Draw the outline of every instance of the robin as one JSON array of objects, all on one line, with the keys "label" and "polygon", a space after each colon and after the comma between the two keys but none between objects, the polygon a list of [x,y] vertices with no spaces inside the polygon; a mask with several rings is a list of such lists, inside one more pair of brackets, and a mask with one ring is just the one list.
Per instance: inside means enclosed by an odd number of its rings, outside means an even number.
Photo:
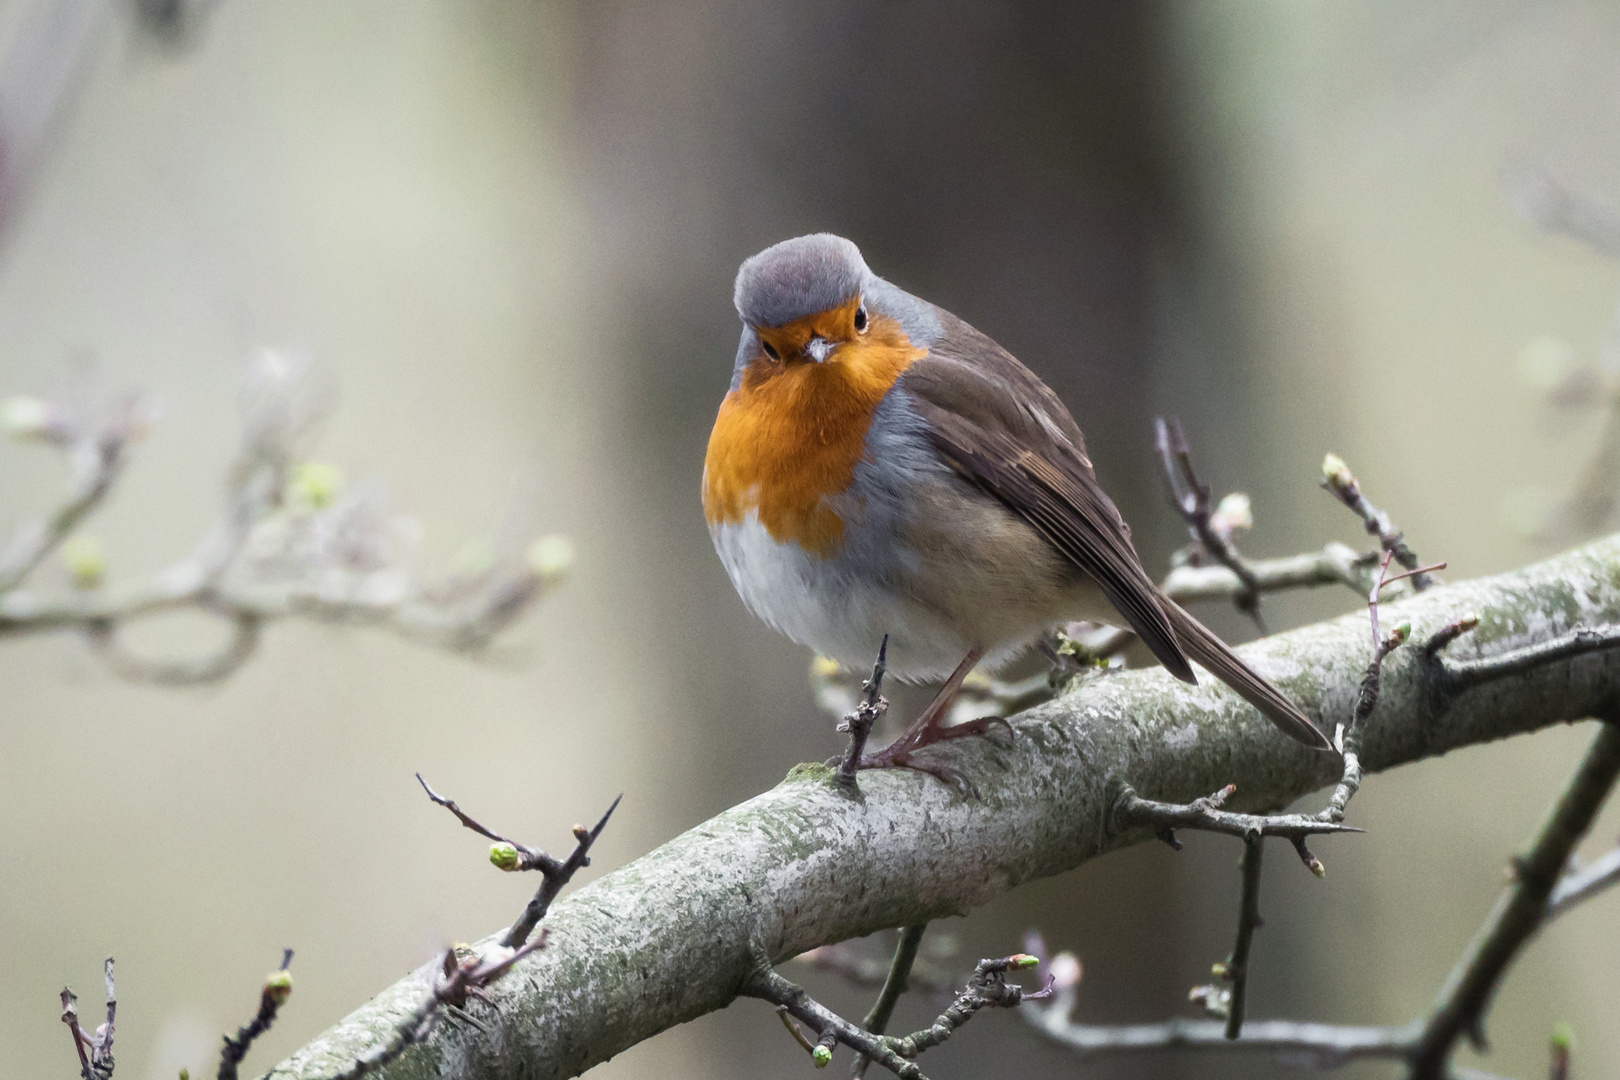
[{"label": "robin", "polygon": [[1195,684],[1192,660],[1205,667],[1297,741],[1327,751],[1331,743],[1292,702],[1154,584],[1133,547],[1128,527],[1097,480],[1079,427],[1058,397],[1018,360],[968,323],[871,273],[855,243],[827,233],[781,241],[741,263],[733,299],[743,325],[732,378],[708,443],[703,482],[705,515],[719,556],[745,604],[774,629],[853,669],[869,662],[886,636],[888,670],[904,681],[945,680],[934,700],[889,748],[861,759],[861,768],[908,767],[945,775],[950,771],[912,758],[925,745],[984,731],[988,720],[952,725],[943,722],[963,680],[976,665],[1004,666],[1054,624],[1076,619],[1127,623],[1172,675]]}]

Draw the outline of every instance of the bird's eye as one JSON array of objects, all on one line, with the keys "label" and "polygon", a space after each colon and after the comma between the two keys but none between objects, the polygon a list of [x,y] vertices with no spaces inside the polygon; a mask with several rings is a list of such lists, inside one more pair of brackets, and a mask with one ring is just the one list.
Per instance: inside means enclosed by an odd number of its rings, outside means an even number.
[{"label": "bird's eye", "polygon": [[860,304],[857,309],[854,316],[854,327],[857,332],[862,333],[866,331],[868,324],[868,316],[864,304]]},{"label": "bird's eye", "polygon": [[781,357],[776,348],[768,342],[764,342],[762,345],[764,352],[774,361],[780,361]]}]

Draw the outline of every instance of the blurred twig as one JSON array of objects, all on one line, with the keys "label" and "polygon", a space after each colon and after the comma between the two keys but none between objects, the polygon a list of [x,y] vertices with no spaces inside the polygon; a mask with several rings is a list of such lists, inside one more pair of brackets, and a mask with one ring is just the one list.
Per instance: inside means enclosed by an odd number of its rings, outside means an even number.
[{"label": "blurred twig", "polygon": [[[109,584],[105,559],[79,528],[112,491],[133,445],[150,425],[151,408],[139,400],[121,405],[105,422],[76,417],[63,407],[28,397],[0,402],[0,423],[13,437],[51,447],[66,456],[73,470],[68,496],[45,520],[20,527],[0,558],[0,637],[58,631],[80,631],[111,669],[125,678],[168,684],[204,683],[226,678],[251,657],[265,623],[290,616],[386,628],[414,640],[459,652],[483,648],[559,579],[572,554],[562,537],[544,537],[525,548],[515,535],[498,551],[436,583],[421,580],[409,570],[402,553],[405,520],[389,513],[376,485],[346,491],[338,470],[305,456],[329,403],[329,391],[303,357],[266,351],[252,361],[243,385],[241,440],[227,471],[224,510],[189,557],[146,579]],[[201,658],[153,659],[127,649],[121,631],[139,619],[185,608],[217,617],[229,631],[223,643]],[[72,574],[73,589],[54,591],[24,587],[50,554],[60,548]]]}]

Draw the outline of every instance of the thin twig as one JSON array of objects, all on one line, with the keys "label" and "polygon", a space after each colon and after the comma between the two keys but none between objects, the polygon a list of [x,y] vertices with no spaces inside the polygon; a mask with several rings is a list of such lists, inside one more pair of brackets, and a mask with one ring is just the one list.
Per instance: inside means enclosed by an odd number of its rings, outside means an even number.
[{"label": "thin twig", "polygon": [[131,420],[116,420],[101,431],[64,445],[82,465],[82,473],[66,501],[53,512],[45,522],[37,522],[18,531],[0,559],[0,595],[10,592],[23,582],[104,500],[119,475],[126,460],[126,450],[132,433]]},{"label": "thin twig", "polygon": [[1210,488],[1199,482],[1192,463],[1191,452],[1179,419],[1154,418],[1155,446],[1159,456],[1170,502],[1186,524],[1195,555],[1202,552],[1230,571],[1239,581],[1241,588],[1232,599],[1238,609],[1251,617],[1263,635],[1266,631],[1259,607],[1261,590],[1257,577],[1237,551],[1229,536],[1213,526]]},{"label": "thin twig", "polygon": [[239,1065],[254,1041],[271,1027],[281,1006],[288,998],[291,988],[291,980],[288,970],[294,951],[288,947],[284,952],[280,967],[267,978],[262,989],[258,1011],[249,1023],[239,1028],[235,1037],[226,1036],[221,1051],[218,1080],[237,1080]]},{"label": "thin twig", "polygon": [[1356,478],[1342,459],[1331,453],[1325,456],[1322,468],[1322,486],[1360,517],[1367,532],[1377,538],[1382,549],[1392,554],[1397,562],[1407,570],[1416,572],[1412,575],[1412,584],[1415,591],[1423,591],[1433,583],[1427,571],[1422,570],[1419,558],[1406,542],[1402,533],[1396,529],[1387,513],[1374,506],[1362,492]]},{"label": "thin twig", "polygon": [[1440,1080],[1456,1040],[1466,1033],[1477,1048],[1484,1048],[1484,1014],[1502,976],[1524,942],[1532,936],[1545,918],[1549,899],[1577,842],[1584,836],[1620,773],[1620,723],[1605,722],[1576,772],[1527,854],[1514,860],[1514,880],[1440,992],[1413,1057],[1412,1080]]},{"label": "thin twig", "polygon": [[[1174,834],[1174,829],[1185,828],[1221,833],[1247,840],[1251,835],[1283,837],[1301,847],[1305,839],[1313,835],[1360,832],[1364,830],[1306,815],[1254,815],[1225,811],[1222,806],[1236,790],[1236,785],[1230,785],[1211,795],[1186,804],[1163,803],[1141,798],[1127,785],[1123,785],[1114,803],[1112,822],[1116,832],[1143,827],[1153,829],[1160,838],[1178,851],[1181,845]],[[1300,858],[1318,877],[1323,873],[1319,862],[1302,849]]]},{"label": "thin twig", "polygon": [[59,994],[62,1010],[61,1019],[70,1032],[81,1067],[81,1080],[111,1080],[115,1066],[112,1050],[116,1013],[116,999],[113,957],[108,957],[104,963],[104,981],[106,993],[106,1019],[92,1036],[79,1024],[76,995],[65,986]]},{"label": "thin twig", "polygon": [[[30,587],[27,578],[103,503],[120,476],[131,446],[149,422],[149,410],[139,399],[129,402],[97,429],[56,406],[34,399],[11,399],[5,425],[14,436],[57,449],[67,455],[75,477],[67,498],[46,520],[23,527],[0,551],[0,637],[66,631],[84,633],[97,656],[122,678],[170,685],[216,682],[239,670],[253,652],[262,624],[288,617],[377,626],[424,644],[468,653],[485,647],[561,577],[568,546],[558,538],[542,539],[525,551],[517,535],[490,564],[435,584],[416,580],[396,554],[395,525],[375,487],[346,495],[337,490],[336,471],[299,460],[309,432],[324,410],[323,392],[308,363],[267,351],[250,365],[245,382],[242,437],[227,471],[227,492],[217,520],[189,556],[160,572],[138,580],[102,584],[103,566],[75,574],[75,589],[55,591]],[[154,660],[130,652],[119,642],[119,630],[135,620],[175,610],[196,610],[226,622],[230,633],[222,645],[200,659]],[[327,480],[313,487],[298,480],[310,469]]]},{"label": "thin twig", "polygon": [[1379,564],[1379,571],[1369,590],[1367,602],[1373,647],[1372,656],[1364,672],[1350,719],[1337,727],[1334,742],[1343,759],[1341,777],[1327,807],[1317,815],[1320,820],[1342,823],[1349,802],[1359,790],[1364,775],[1359,755],[1361,733],[1381,694],[1382,666],[1388,655],[1405,642],[1410,634],[1410,623],[1401,623],[1387,637],[1381,634],[1379,622],[1379,605],[1381,591],[1393,581],[1423,572],[1408,572],[1395,579],[1388,578],[1387,573],[1394,553],[1387,550]]},{"label": "thin twig", "polygon": [[[795,962],[806,964],[816,971],[836,975],[853,987],[881,989],[887,982],[893,956],[882,960],[862,955],[845,942],[815,948],[794,958]],[[936,972],[925,969],[920,962],[914,964],[908,979],[908,986],[911,991],[947,1001],[955,994],[955,984],[946,980]]]},{"label": "thin twig", "polygon": [[1246,993],[1249,971],[1249,956],[1255,932],[1263,923],[1258,910],[1259,902],[1263,841],[1259,835],[1245,836],[1241,868],[1243,884],[1238,925],[1233,948],[1226,965],[1225,977],[1230,984],[1225,1034],[1230,1041],[1240,1036],[1245,1015]]},{"label": "thin twig", "polygon": [[[900,996],[908,989],[910,977],[927,924],[923,923],[902,928],[893,958],[878,998],[863,1020],[862,1027],[876,1036],[884,1033]],[[858,1054],[852,1072],[853,1077],[863,1077],[871,1060],[865,1055]]]},{"label": "thin twig", "polygon": [[[1033,992],[1006,981],[1007,972],[1035,967],[1038,958],[1022,953],[1002,958],[981,960],[966,987],[929,1027],[900,1038],[877,1034],[857,1026],[817,1002],[805,990],[777,973],[770,965],[768,956],[756,946],[756,970],[739,990],[742,994],[767,1000],[811,1029],[819,1039],[810,1049],[818,1068],[830,1062],[830,1046],[841,1042],[907,1080],[926,1080],[913,1058],[942,1043],[979,1011],[985,1007],[1012,1008],[1025,1001],[1049,998],[1050,987]],[[809,1041],[795,1031],[795,1038],[803,1045]]]},{"label": "thin twig", "polygon": [[1054,1009],[1022,1009],[1026,1020],[1047,1037],[1075,1051],[1080,1059],[1132,1053],[1193,1049],[1268,1053],[1324,1069],[1362,1058],[1402,1058],[1408,1052],[1418,1029],[1414,1024],[1403,1027],[1370,1027],[1283,1020],[1248,1021],[1237,1039],[1227,1038],[1225,1021],[1176,1018],[1159,1023],[1131,1025],[1089,1025],[1076,1023]]},{"label": "thin twig", "polygon": [[1561,878],[1549,896],[1545,918],[1549,922],[1620,882],[1620,847],[1616,847],[1587,866],[1568,872]]},{"label": "thin twig", "polygon": [[393,1061],[408,1049],[426,1039],[447,1010],[463,1010],[469,998],[479,996],[483,990],[498,981],[519,961],[545,947],[549,932],[543,930],[533,941],[517,949],[496,946],[497,958],[487,961],[471,950],[447,949],[442,958],[431,989],[409,1016],[397,1024],[388,1041],[374,1050],[358,1058],[350,1068],[333,1076],[329,1080],[356,1080]]},{"label": "thin twig", "polygon": [[849,733],[848,747],[835,775],[839,784],[852,791],[858,788],[857,769],[874,724],[887,712],[888,702],[881,695],[881,686],[886,670],[886,652],[888,637],[885,633],[880,644],[880,649],[869,679],[863,681],[861,689],[863,696],[852,711],[846,715],[838,726],[838,730]]},{"label": "thin twig", "polygon": [[543,882],[520,916],[501,941],[502,946],[511,949],[521,948],[549,909],[551,903],[578,870],[589,865],[589,851],[622,800],[622,794],[617,797],[592,829],[576,824],[572,830],[577,846],[567,859],[559,861],[542,850],[519,843],[490,830],[461,810],[454,801],[439,795],[418,772],[416,777],[431,801],[450,810],[465,827],[497,842],[491,853],[491,859],[499,868],[509,871],[540,871]]},{"label": "thin twig", "polygon": [[1425,649],[1426,655],[1439,661],[1445,690],[1455,692],[1526,672],[1556,661],[1610,649],[1620,646],[1620,626],[1577,627],[1552,639],[1492,656],[1460,661],[1445,660],[1437,655],[1457,636],[1451,624],[1439,631]]}]

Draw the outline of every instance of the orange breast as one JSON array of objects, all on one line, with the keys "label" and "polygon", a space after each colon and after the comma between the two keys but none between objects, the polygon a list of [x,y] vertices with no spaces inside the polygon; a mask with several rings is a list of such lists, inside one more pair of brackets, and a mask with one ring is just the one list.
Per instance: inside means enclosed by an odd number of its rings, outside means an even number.
[{"label": "orange breast", "polygon": [[[845,524],[826,500],[850,487],[876,407],[901,373],[926,351],[913,346],[895,321],[874,315],[867,333],[843,343],[822,363],[801,359],[775,362],[762,355],[745,370],[740,386],[725,397],[708,445],[703,486],[705,514],[710,524],[741,521],[752,510],[771,537],[780,542],[793,542],[824,557],[838,550]],[[821,331],[817,320],[830,320],[847,327],[848,314],[840,309],[771,331],[772,340],[789,342]]]}]

